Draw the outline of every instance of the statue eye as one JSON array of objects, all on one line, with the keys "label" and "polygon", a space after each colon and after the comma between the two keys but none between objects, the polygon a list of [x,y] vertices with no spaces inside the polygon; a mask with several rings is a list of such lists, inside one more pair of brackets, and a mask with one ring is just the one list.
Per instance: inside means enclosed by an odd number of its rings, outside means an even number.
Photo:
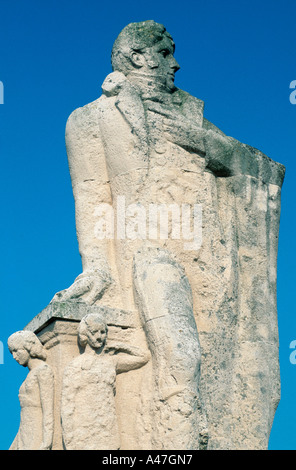
[{"label": "statue eye", "polygon": [[165,57],[171,52],[167,49],[164,49],[159,52],[164,56],[162,57]]}]

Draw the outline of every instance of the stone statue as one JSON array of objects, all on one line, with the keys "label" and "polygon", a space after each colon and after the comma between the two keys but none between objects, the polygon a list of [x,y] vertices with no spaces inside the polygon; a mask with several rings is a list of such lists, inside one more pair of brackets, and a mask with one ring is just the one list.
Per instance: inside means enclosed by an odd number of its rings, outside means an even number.
[{"label": "stone statue", "polygon": [[61,416],[64,446],[66,450],[120,450],[120,437],[118,425],[115,400],[116,390],[116,375],[141,367],[148,362],[149,355],[142,352],[138,348],[118,343],[106,342],[108,329],[104,319],[99,314],[87,314],[79,324],[78,336],[80,345],[85,348],[83,354],[73,360],[66,368],[64,372],[62,391]]},{"label": "stone statue", "polygon": [[50,450],[52,446],[54,422],[53,416],[54,402],[54,377],[50,366],[45,363],[46,357],[46,353],[41,343],[36,335],[30,331],[20,331],[11,335],[8,340],[8,347],[14,358],[19,364],[29,369],[29,374],[21,386],[19,393],[19,397],[21,408],[21,413],[20,426],[17,434],[9,450]]},{"label": "stone statue", "polygon": [[[265,449],[280,394],[276,297],[276,268],[281,189],[285,167],[271,160],[260,151],[229,137],[204,117],[204,102],[175,86],[174,79],[179,66],[174,57],[175,43],[163,25],[150,21],[127,25],[115,41],[112,52],[113,72],[103,81],[101,98],[71,113],[66,126],[66,144],[75,202],[77,233],[83,269],[71,287],[56,294],[52,302],[74,301],[126,310],[138,323],[138,340],[151,350],[151,366],[129,372],[118,388],[118,395],[134,397],[124,404],[130,416],[146,416],[142,423],[136,418],[129,438],[135,448],[180,449],[204,448],[208,440],[208,449]],[[182,235],[170,219],[166,231],[151,223],[152,214],[164,213],[182,214]],[[202,233],[184,231],[186,211],[188,226],[199,227]],[[106,231],[102,231],[102,213],[113,215],[106,223]],[[140,442],[143,436],[149,436],[145,442]],[[150,388],[144,385],[151,378]],[[115,437],[114,448],[119,446]]]}]

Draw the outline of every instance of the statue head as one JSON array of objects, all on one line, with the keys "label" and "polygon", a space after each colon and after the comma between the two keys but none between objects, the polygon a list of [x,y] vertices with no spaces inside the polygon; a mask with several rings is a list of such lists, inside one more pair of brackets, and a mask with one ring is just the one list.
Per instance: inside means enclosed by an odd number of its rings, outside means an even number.
[{"label": "statue head", "polygon": [[8,339],[8,347],[15,360],[22,366],[26,367],[30,358],[34,358],[39,359],[45,361],[46,357],[46,353],[44,348],[37,336],[33,332],[29,331],[22,330],[12,334]]},{"label": "statue head", "polygon": [[113,71],[119,71],[128,76],[131,74],[145,75],[152,79],[157,80],[165,84],[167,88],[171,90],[175,88],[174,83],[175,72],[180,68],[174,57],[175,45],[171,36],[166,30],[164,26],[153,21],[149,20],[144,22],[132,23],[126,26],[121,32],[114,43],[112,51],[111,59]]},{"label": "statue head", "polygon": [[102,316],[98,314],[88,314],[82,319],[79,325],[78,332],[78,338],[80,345],[84,347],[88,344],[94,349],[98,349],[104,346],[106,341],[107,335],[108,330],[107,325]]}]

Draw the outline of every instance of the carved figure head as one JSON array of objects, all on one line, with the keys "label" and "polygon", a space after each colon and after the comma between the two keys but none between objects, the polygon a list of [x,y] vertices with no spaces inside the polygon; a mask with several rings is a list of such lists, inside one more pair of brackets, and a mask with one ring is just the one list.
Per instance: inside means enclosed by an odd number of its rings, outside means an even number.
[{"label": "carved figure head", "polygon": [[175,73],[180,67],[174,57],[175,45],[171,36],[166,30],[164,26],[151,20],[143,22],[129,24],[123,29],[115,41],[113,46],[111,59],[113,71],[119,71],[128,76],[132,74],[144,75],[156,80],[161,81],[170,90],[174,89],[174,79]]},{"label": "carved figure head", "polygon": [[12,334],[8,339],[8,347],[15,360],[22,366],[26,367],[30,358],[35,358],[43,360],[47,359],[46,358],[46,353],[44,348],[37,336],[32,332],[23,330]]},{"label": "carved figure head", "polygon": [[80,345],[84,347],[88,344],[94,349],[98,349],[104,346],[106,341],[107,335],[108,330],[107,325],[102,316],[98,314],[87,314],[81,321],[78,330],[78,337]]}]

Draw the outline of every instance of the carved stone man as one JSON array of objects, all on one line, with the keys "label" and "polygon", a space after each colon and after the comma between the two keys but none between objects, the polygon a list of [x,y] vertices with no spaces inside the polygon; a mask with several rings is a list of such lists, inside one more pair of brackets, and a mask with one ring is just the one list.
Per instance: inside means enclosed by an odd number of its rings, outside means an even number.
[{"label": "carved stone man", "polygon": [[[112,50],[112,72],[102,84],[103,94],[98,100],[74,111],[67,122],[66,143],[75,201],[77,232],[83,268],[83,272],[68,289],[56,294],[55,300],[79,299],[91,303],[99,302],[106,305],[125,309],[141,318],[140,325],[152,354],[154,385],[154,397],[164,393],[166,405],[178,398],[181,409],[187,404],[192,411],[192,398],[201,416],[194,415],[198,429],[193,445],[188,428],[182,441],[166,431],[152,430],[152,447],[188,449],[198,445],[206,434],[205,413],[208,420],[210,449],[266,448],[273,417],[279,398],[279,379],[276,298],[276,265],[280,204],[280,190],[284,175],[283,166],[269,159],[259,151],[225,135],[203,117],[204,103],[174,85],[174,76],[179,67],[174,57],[175,43],[163,26],[152,21],[129,24],[118,36]],[[118,202],[123,200],[128,208],[141,206],[147,215],[152,205],[202,207],[202,244],[185,248],[184,240],[169,233],[168,237],[127,237],[121,222],[123,207]],[[104,204],[113,206],[117,230],[114,239],[97,237],[95,231],[99,208]],[[176,403],[168,407],[178,423],[181,417]],[[132,384],[140,390],[141,378],[137,377]],[[196,221],[191,213],[191,224]]]}]

